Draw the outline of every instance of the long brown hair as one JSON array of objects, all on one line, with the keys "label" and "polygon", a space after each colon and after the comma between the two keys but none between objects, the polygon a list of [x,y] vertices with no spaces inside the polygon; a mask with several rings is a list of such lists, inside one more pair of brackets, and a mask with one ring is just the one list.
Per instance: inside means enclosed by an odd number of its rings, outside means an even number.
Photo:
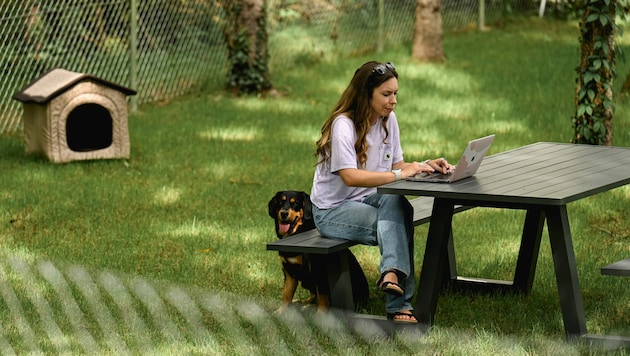
[{"label": "long brown hair", "polygon": [[[370,104],[374,89],[393,77],[398,78],[398,74],[392,65],[385,66],[381,63],[375,61],[371,61],[364,64],[357,70],[348,86],[345,90],[321,129],[321,137],[316,143],[317,148],[315,156],[320,158],[319,163],[326,161],[330,158],[331,142],[331,134],[332,124],[335,118],[343,114],[347,116],[353,121],[355,129],[357,133],[357,140],[355,143],[355,150],[359,158],[360,165],[363,169],[367,160],[367,154],[368,146],[366,141],[366,137],[370,127],[370,119],[373,114],[372,108]],[[382,122],[382,126],[386,133],[386,139],[389,133],[386,127],[387,117]],[[379,65],[386,70],[378,71],[374,69]]]}]

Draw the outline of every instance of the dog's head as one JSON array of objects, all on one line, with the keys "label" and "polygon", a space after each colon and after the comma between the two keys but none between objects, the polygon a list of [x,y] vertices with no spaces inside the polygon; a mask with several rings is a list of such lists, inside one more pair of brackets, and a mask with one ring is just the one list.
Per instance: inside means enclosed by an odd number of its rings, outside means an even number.
[{"label": "dog's head", "polygon": [[308,230],[315,227],[312,218],[312,213],[310,197],[307,193],[299,191],[280,191],[268,202],[268,208],[269,214],[275,221],[275,227],[278,238],[282,238],[287,237],[299,232]]}]

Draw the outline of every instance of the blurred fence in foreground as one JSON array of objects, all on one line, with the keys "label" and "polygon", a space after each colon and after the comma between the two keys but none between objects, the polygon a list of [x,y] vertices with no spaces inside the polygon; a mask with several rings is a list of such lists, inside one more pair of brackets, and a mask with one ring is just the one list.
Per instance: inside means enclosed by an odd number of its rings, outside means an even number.
[{"label": "blurred fence in foreground", "polygon": [[[91,271],[76,265],[59,266],[49,261],[27,261],[23,258],[2,256],[0,260],[0,350],[3,355],[38,354],[134,355],[141,354],[156,354],[253,355],[326,354],[332,346],[347,354],[365,354],[368,344],[373,355],[380,353],[371,347],[383,345],[389,353],[398,346],[377,325],[368,320],[352,326],[335,314],[318,315],[312,312],[301,313],[294,307],[279,315],[266,310],[259,302],[226,293],[186,288],[171,284],[157,283],[138,277],[122,277],[107,271]],[[415,350],[424,348],[419,328],[395,336],[399,341]],[[403,347],[399,352],[407,353]]]},{"label": "blurred fence in foreground", "polygon": [[[542,350],[547,354],[579,354],[580,345],[565,342],[562,338],[544,338],[520,342],[511,335],[501,335],[483,330],[435,328],[428,334],[420,328],[411,327],[395,330],[385,330],[370,318],[348,318],[342,313],[316,313],[312,310],[300,311],[297,306],[279,314],[272,311],[280,304],[280,297],[274,301],[259,300],[224,292],[182,286],[172,283],[153,281],[137,276],[120,275],[114,272],[95,270],[72,264],[61,264],[35,258],[21,252],[16,256],[0,254],[0,355],[76,355],[293,355],[306,354],[313,355],[336,354],[354,355],[431,354],[462,354],[484,350],[491,354],[531,354],[532,350]],[[614,350],[619,345],[609,344],[609,350]]]}]

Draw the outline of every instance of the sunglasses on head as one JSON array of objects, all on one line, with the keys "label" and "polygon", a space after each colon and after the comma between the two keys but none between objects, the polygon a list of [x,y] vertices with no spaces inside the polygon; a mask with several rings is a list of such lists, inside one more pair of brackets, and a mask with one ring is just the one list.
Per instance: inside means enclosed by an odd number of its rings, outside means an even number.
[{"label": "sunglasses on head", "polygon": [[375,72],[380,75],[384,75],[385,74],[387,69],[388,69],[392,72],[394,72],[397,70],[392,62],[388,62],[384,64],[382,64],[382,63],[375,66],[373,70],[373,72]]}]

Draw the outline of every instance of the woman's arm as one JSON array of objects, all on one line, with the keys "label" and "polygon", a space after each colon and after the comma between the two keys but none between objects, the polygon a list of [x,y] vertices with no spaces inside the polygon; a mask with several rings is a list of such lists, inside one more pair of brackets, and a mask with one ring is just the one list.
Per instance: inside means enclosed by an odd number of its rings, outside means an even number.
[{"label": "woman's arm", "polygon": [[[392,172],[376,172],[353,168],[339,169],[339,174],[345,184],[352,187],[373,187],[389,183],[396,181],[396,175]],[[454,166],[450,165],[445,158],[440,158],[436,159],[421,162],[413,162],[409,163],[402,161],[392,165],[393,169],[401,169],[401,178],[404,179],[422,172],[431,172],[438,171],[442,173],[447,173],[453,170]]]},{"label": "woman's arm", "polygon": [[394,173],[390,172],[376,172],[353,168],[346,168],[348,169],[343,169],[338,172],[343,181],[347,186],[356,187],[374,187],[396,181],[396,177]]},{"label": "woman's arm", "polygon": [[[396,181],[396,175],[392,172],[378,172],[352,168],[347,168],[345,169],[339,170],[339,174],[343,181],[347,186],[358,187],[373,187],[389,183]],[[406,163],[403,161],[393,165],[393,169],[401,169],[401,178],[405,179],[422,171],[433,172],[434,170],[429,164],[416,162]]]}]

